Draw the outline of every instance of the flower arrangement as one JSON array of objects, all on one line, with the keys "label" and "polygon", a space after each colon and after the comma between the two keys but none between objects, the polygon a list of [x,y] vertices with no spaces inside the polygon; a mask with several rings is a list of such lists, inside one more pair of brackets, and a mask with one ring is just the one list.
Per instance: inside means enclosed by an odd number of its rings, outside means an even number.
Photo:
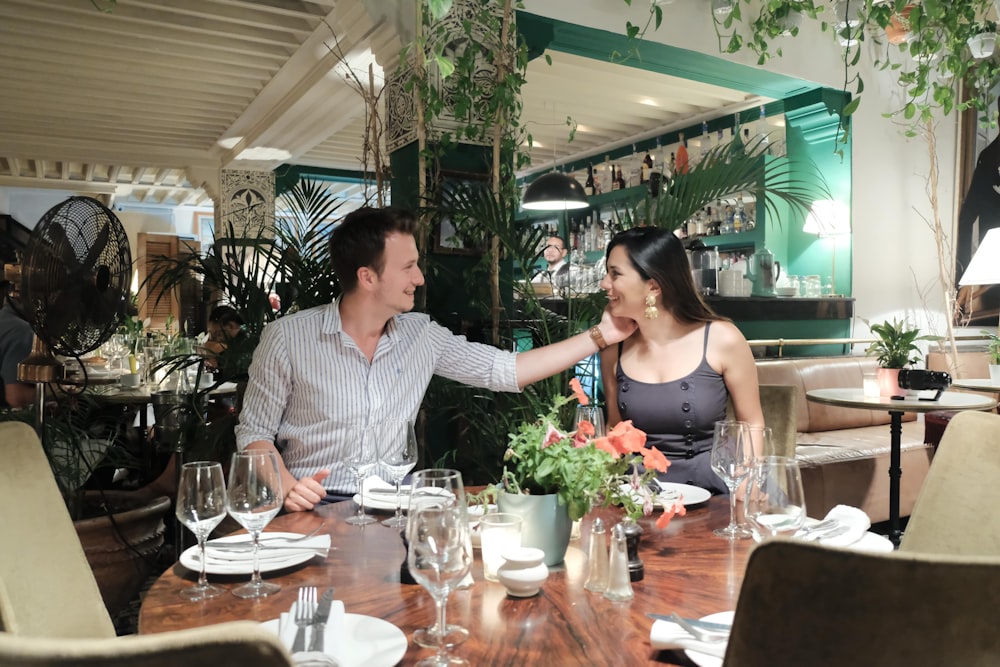
[{"label": "flower arrangement", "polygon": [[[659,450],[645,446],[646,434],[627,421],[615,425],[606,436],[594,438],[594,426],[583,420],[574,432],[562,432],[555,426],[561,407],[571,401],[573,397],[557,396],[553,400],[549,412],[534,422],[521,424],[516,432],[509,435],[509,444],[504,457],[505,465],[499,486],[507,493],[557,494],[561,503],[567,506],[570,518],[574,520],[581,519],[597,503],[622,505],[629,518],[652,514],[653,500],[648,485],[657,472],[665,472],[670,463]],[[684,514],[684,506],[678,499],[671,507],[667,507],[656,524],[659,529],[665,527],[676,513]],[[585,406],[589,400],[575,377],[570,383],[576,399]]]}]

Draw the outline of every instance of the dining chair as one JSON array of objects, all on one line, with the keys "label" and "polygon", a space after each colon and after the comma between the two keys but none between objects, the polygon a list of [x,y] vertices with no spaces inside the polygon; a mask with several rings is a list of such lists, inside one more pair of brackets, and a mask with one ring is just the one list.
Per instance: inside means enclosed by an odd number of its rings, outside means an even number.
[{"label": "dining chair", "polygon": [[0,549],[0,578],[5,584],[8,611],[14,615],[19,635],[70,638],[108,638],[116,636],[115,630],[38,437],[32,428],[21,422],[0,423],[3,462],[0,466],[0,524],[4,548]]},{"label": "dining chair", "polygon": [[156,634],[94,639],[28,637],[0,631],[0,665],[7,667],[175,667],[180,664],[186,667],[292,667],[292,659],[278,637],[254,621],[237,621],[221,624]]},{"label": "dining chair", "polygon": [[991,413],[964,411],[954,416],[946,427],[905,529],[900,546],[900,551],[960,555],[1000,555],[1000,519],[996,513],[1000,498],[1000,416]]},{"label": "dining chair", "polygon": [[842,667],[854,665],[878,665],[882,667],[939,667],[944,664],[971,667],[1000,665],[1000,633],[996,633],[995,611],[1000,595],[1000,559],[989,557],[959,557],[928,554],[860,552],[787,539],[776,539],[757,545],[749,557],[723,665],[727,667],[757,667],[761,665],[808,665],[812,667]]},{"label": "dining chair", "polygon": [[[797,427],[796,401],[797,399],[796,388],[790,385],[768,384],[759,384],[759,393],[762,411],[765,425],[771,428],[772,434],[772,451],[764,454],[795,458]],[[727,404],[727,419],[734,419],[734,411],[731,400]]]}]

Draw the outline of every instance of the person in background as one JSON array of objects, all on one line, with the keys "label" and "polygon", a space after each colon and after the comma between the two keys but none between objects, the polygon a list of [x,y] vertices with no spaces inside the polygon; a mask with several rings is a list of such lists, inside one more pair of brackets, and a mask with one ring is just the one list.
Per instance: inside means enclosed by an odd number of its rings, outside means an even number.
[{"label": "person in background", "polygon": [[424,283],[415,239],[416,219],[411,212],[392,207],[383,209],[363,208],[349,214],[332,232],[329,243],[333,271],[343,291],[333,303],[291,314],[267,324],[254,354],[236,436],[238,449],[280,451],[286,511],[312,510],[317,504],[350,498],[357,490],[357,480],[344,464],[355,443],[346,440],[351,428],[391,419],[414,419],[433,374],[474,386],[514,392],[531,383],[558,373],[609,344],[621,341],[635,329],[634,321],[604,314],[600,323],[586,332],[545,347],[517,354],[467,340],[413,310],[416,290]]},{"label": "person in background", "polygon": [[[732,398],[736,420],[763,427],[756,368],[751,349],[741,332],[729,321],[715,314],[696,292],[683,245],[675,235],[656,226],[624,230],[611,240],[606,253],[607,273],[601,284],[608,297],[608,312],[614,317],[634,320],[639,327],[628,339],[601,352],[601,371],[607,406],[609,428],[623,420],[632,420],[634,427],[647,432],[647,442],[661,450],[672,463],[661,480],[695,485],[717,493],[729,493],[721,479],[711,470],[710,457],[715,422],[726,419],[727,398]],[[759,456],[762,443],[754,443]]]},{"label": "person in background", "polygon": [[3,390],[0,394],[0,407],[18,409],[28,407],[33,403],[35,395],[35,384],[18,382],[18,364],[30,355],[33,342],[33,332],[30,325],[17,312],[10,300],[17,297],[13,282],[3,279],[0,283],[0,356],[0,384]]},{"label": "person in background", "polygon": [[205,350],[211,353],[218,354],[222,352],[228,343],[245,335],[243,329],[245,323],[236,309],[226,305],[218,305],[210,312],[207,324],[208,339],[204,345]]},{"label": "person in background", "polygon": [[569,274],[569,265],[565,260],[568,253],[565,242],[558,236],[552,236],[547,239],[543,252],[543,257],[547,263],[546,268],[538,272],[532,279],[532,283],[548,283],[560,288],[568,282]]}]

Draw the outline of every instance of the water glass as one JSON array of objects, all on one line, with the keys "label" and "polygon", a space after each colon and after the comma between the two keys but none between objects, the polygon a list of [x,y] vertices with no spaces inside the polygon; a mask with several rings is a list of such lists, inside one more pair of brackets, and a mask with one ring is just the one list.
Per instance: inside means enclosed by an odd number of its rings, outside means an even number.
[{"label": "water glass", "polygon": [[754,540],[758,542],[771,537],[780,536],[792,536],[802,527],[806,517],[806,508],[799,464],[793,457],[769,456],[757,460],[754,464],[747,491],[746,514],[752,529]]},{"label": "water glass", "polygon": [[746,422],[737,421],[717,421],[714,426],[713,443],[710,459],[712,469],[723,481],[729,490],[731,515],[728,527],[715,530],[713,534],[732,540],[750,538],[751,531],[739,525],[736,516],[736,492],[741,483],[751,474],[754,453]]},{"label": "water glass", "polygon": [[593,438],[606,436],[606,431],[603,411],[599,406],[593,405],[580,405],[576,407],[574,422],[575,426],[578,430],[581,421],[588,421],[594,428]]},{"label": "water glass", "polygon": [[229,477],[227,506],[230,516],[248,531],[253,540],[253,574],[250,582],[233,589],[233,594],[242,598],[255,598],[264,597],[280,590],[280,586],[272,582],[264,582],[260,576],[260,536],[263,530],[282,508],[284,498],[276,452],[249,449],[233,454]]},{"label": "water glass", "polygon": [[516,514],[495,512],[483,515],[480,522],[481,553],[482,557],[484,578],[490,581],[498,581],[497,570],[504,562],[503,554],[512,548],[517,548],[521,546],[521,537],[522,517]]},{"label": "water glass", "polygon": [[448,624],[446,618],[446,603],[450,592],[456,588],[470,571],[473,557],[465,494],[461,473],[447,469],[428,469],[415,472],[412,478],[407,527],[408,554],[406,563],[413,578],[431,594],[436,606],[436,622],[431,626],[414,632],[413,639],[418,645],[436,649],[436,655],[417,664],[423,667],[466,663],[450,653],[450,649],[469,637],[468,630],[460,626]]},{"label": "water glass", "polygon": [[386,423],[382,430],[379,446],[381,468],[387,480],[395,485],[396,491],[396,510],[394,516],[383,521],[383,525],[394,528],[402,528],[408,522],[402,512],[401,503],[401,484],[404,478],[416,464],[418,459],[418,446],[413,421],[400,421]]},{"label": "water glass", "polygon": [[195,586],[182,589],[181,595],[192,601],[209,599],[219,595],[225,590],[208,583],[206,571],[205,552],[205,544],[208,537],[224,518],[227,510],[226,493],[221,464],[212,462],[198,461],[183,464],[180,472],[175,512],[178,520],[196,536],[200,553],[199,561],[201,565],[198,582]]},{"label": "water glass", "polygon": [[863,394],[865,398],[878,398],[880,395],[880,388],[877,373],[874,371],[863,372]]}]

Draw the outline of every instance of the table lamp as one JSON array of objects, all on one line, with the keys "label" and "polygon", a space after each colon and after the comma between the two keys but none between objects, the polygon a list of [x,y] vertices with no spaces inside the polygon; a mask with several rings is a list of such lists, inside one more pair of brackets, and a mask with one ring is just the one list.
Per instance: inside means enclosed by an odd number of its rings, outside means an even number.
[{"label": "table lamp", "polygon": [[[820,238],[840,236],[850,233],[850,213],[847,206],[842,202],[835,200],[817,200],[812,205],[806,219],[803,229],[805,233],[815,234]],[[832,249],[831,284],[832,291],[836,294],[836,241],[834,239]]]},{"label": "table lamp", "polygon": [[[959,281],[959,286],[985,286],[1000,284],[1000,229],[995,228],[988,231],[983,239],[979,244],[971,261]],[[970,304],[977,294],[973,293],[969,298]]]}]

